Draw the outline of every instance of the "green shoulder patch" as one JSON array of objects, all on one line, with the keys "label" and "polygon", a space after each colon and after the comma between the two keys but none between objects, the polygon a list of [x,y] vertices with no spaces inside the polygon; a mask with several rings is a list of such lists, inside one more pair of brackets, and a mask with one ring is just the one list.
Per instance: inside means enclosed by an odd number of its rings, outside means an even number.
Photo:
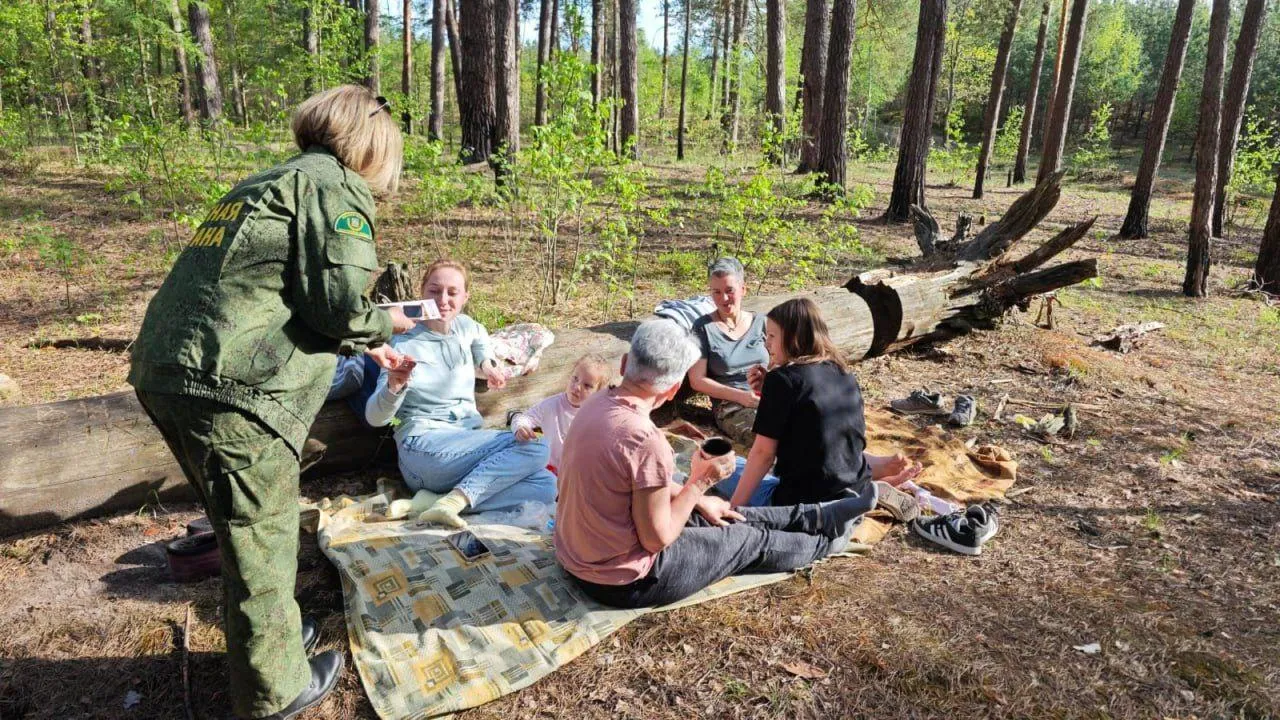
[{"label": "green shoulder patch", "polygon": [[334,231],[340,234],[356,237],[371,241],[373,240],[371,225],[366,220],[359,212],[348,211],[343,213],[335,220]]}]

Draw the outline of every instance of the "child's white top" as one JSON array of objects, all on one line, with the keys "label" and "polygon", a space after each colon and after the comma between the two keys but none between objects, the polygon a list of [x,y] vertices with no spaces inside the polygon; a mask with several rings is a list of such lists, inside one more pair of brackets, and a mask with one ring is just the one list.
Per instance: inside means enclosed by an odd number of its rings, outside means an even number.
[{"label": "child's white top", "polygon": [[519,413],[512,419],[511,427],[513,431],[522,427],[528,429],[541,428],[550,449],[549,464],[558,469],[561,460],[563,444],[571,423],[579,409],[571,405],[566,394],[562,392],[554,396],[544,399],[525,412]]}]

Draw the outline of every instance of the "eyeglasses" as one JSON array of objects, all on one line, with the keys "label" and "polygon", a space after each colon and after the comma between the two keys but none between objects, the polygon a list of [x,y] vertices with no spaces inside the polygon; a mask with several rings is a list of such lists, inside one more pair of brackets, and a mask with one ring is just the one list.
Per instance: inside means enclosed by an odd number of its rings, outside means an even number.
[{"label": "eyeglasses", "polygon": [[388,115],[392,115],[392,112],[389,100],[383,96],[377,96],[375,99],[379,105],[369,114],[370,119],[375,116],[381,111],[385,111]]}]

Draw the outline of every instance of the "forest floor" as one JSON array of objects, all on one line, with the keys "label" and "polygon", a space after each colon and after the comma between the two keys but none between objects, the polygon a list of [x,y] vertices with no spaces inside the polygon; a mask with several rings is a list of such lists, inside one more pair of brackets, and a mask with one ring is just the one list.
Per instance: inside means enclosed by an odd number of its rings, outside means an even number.
[{"label": "forest floor", "polygon": [[[1100,215],[1095,231],[1067,256],[1100,258],[1102,281],[1061,291],[1053,331],[1033,325],[1036,304],[993,330],[861,363],[858,376],[873,407],[920,387],[978,398],[979,421],[955,433],[1008,448],[1020,463],[1016,493],[1003,510],[1000,532],[976,559],[941,552],[898,528],[867,557],[826,563],[789,581],[708,604],[639,619],[565,668],[527,689],[465,714],[467,718],[610,717],[667,718],[993,717],[1266,718],[1280,715],[1280,308],[1234,289],[1248,277],[1258,229],[1217,246],[1210,299],[1193,301],[1179,295],[1191,187],[1183,180],[1161,183],[1149,241],[1115,240],[1128,198],[1122,185],[1069,182],[1049,226]],[[198,511],[184,504],[62,525],[0,540],[0,718],[182,718],[186,661],[194,717],[225,717],[227,708],[217,579],[189,585],[167,583],[160,541],[174,537]],[[55,169],[0,185],[0,215],[12,220],[0,237],[0,371],[16,379],[23,394],[7,404],[35,403],[124,389],[127,355],[118,352],[24,347],[31,340],[75,336],[131,337],[166,266],[167,227],[102,190],[102,179]],[[476,267],[475,300],[490,317],[576,324],[602,321],[601,298],[588,293],[540,314],[534,280],[510,256],[496,210],[461,208],[427,226],[397,221],[394,207],[381,227],[380,256],[421,263],[447,247]],[[852,173],[876,193],[859,226],[870,253],[823,276],[833,283],[873,264],[917,253],[909,226],[886,226],[873,219],[887,203],[891,166],[861,166]],[[322,619],[322,648],[346,648],[337,574],[305,535],[298,582],[301,606]],[[6,239],[29,221],[66,235],[94,259],[91,269],[64,280]],[[1001,188],[974,202],[965,188],[930,187],[929,202],[947,232],[961,210],[996,219],[1018,191]],[[1011,420],[1015,412],[1037,417],[1070,401],[1081,411],[1076,437],[1044,444]],[[659,268],[646,268],[632,305],[641,314],[663,296],[691,294],[698,287]],[[1126,355],[1091,346],[1091,338],[1124,323],[1151,320],[1166,325]],[[314,717],[371,718],[374,714],[353,671]],[[706,248],[708,241],[693,218],[676,234],[646,237],[649,248]],[[369,489],[371,476],[346,475],[313,482],[303,489],[312,496]],[[653,166],[655,177],[674,186],[701,180],[688,166]],[[181,648],[188,608],[192,609],[188,654]],[[1000,421],[993,410],[1008,395]],[[125,711],[131,690],[140,701]]]}]

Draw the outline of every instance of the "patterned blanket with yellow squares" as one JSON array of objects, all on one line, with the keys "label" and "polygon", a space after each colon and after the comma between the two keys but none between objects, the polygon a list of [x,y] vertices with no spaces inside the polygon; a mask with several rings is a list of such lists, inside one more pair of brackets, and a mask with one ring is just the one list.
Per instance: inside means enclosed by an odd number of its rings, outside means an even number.
[{"label": "patterned blanket with yellow squares", "polygon": [[[478,706],[528,686],[568,663],[642,614],[691,605],[784,580],[789,574],[746,575],[727,579],[673,606],[643,610],[622,610],[601,606],[584,596],[556,562],[545,519],[474,516],[469,529],[490,551],[469,561],[445,539],[454,531],[419,524],[416,520],[385,520],[392,493],[381,492],[357,502],[349,499],[312,506],[320,548],[339,570],[344,593],[347,629],[355,664],[372,705],[383,719],[431,718]],[[999,448],[969,448],[955,437],[896,418],[869,411],[869,446],[873,452],[902,451],[926,463],[919,484],[960,502],[1000,496],[1013,484],[1017,465]],[[890,526],[874,514],[860,526],[857,538],[863,543],[876,543]],[[869,545],[855,544],[855,550],[866,551]]]}]

